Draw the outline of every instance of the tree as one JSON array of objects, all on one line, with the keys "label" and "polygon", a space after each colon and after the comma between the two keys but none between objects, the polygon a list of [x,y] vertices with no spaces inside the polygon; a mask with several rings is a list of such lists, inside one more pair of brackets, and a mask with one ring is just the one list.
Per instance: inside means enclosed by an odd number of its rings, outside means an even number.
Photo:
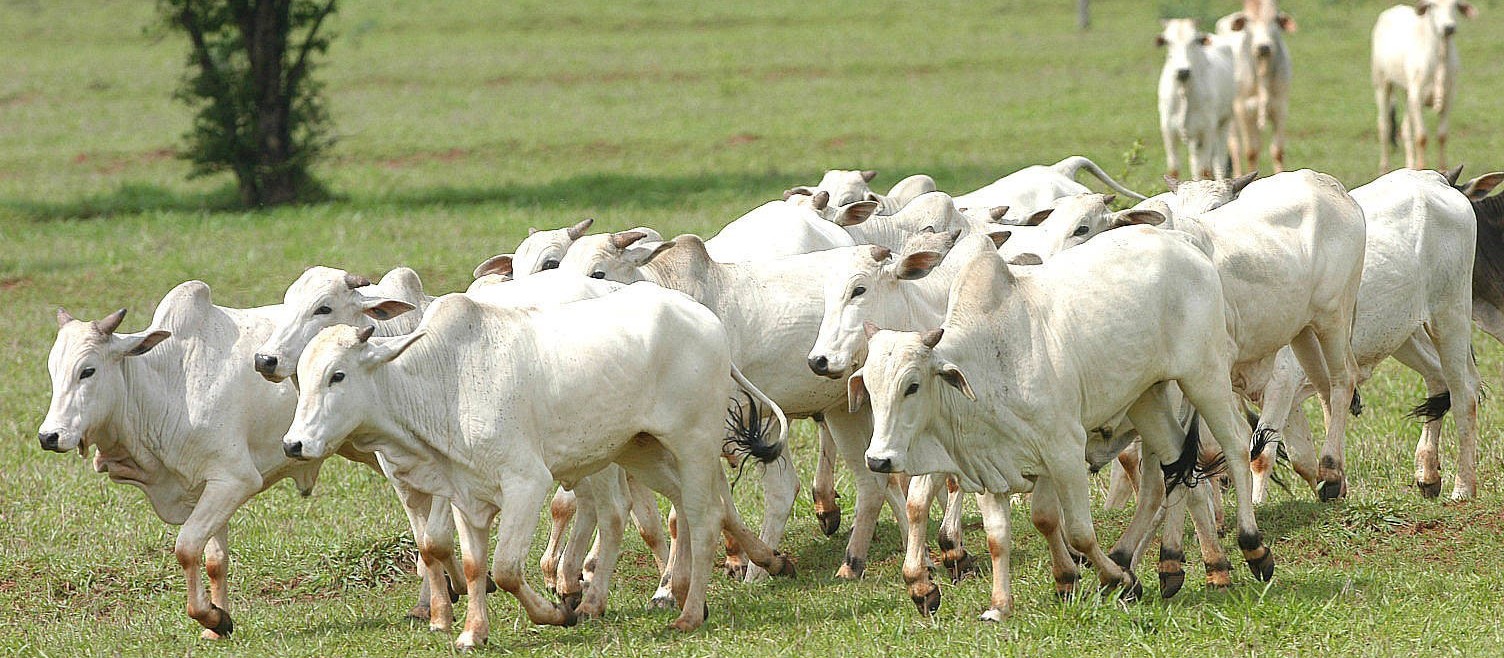
[{"label": "tree", "polygon": [[170,28],[184,31],[191,42],[188,71],[175,97],[197,108],[184,156],[193,163],[192,177],[229,170],[237,177],[240,200],[247,207],[278,205],[309,199],[323,192],[308,170],[313,159],[331,143],[319,85],[309,76],[314,66],[311,58],[326,53],[330,39],[319,31],[336,7],[335,0],[159,0],[159,10]]}]

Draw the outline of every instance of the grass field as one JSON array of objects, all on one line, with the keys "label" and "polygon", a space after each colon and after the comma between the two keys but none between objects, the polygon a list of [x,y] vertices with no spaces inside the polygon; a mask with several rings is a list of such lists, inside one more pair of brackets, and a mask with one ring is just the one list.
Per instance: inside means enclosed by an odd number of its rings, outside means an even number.
[{"label": "grass field", "polygon": [[[42,452],[33,438],[50,396],[45,364],[59,304],[90,320],[124,305],[132,311],[122,331],[144,328],[157,299],[181,280],[204,279],[224,306],[271,304],[307,265],[327,264],[375,275],[400,264],[416,268],[432,293],[464,288],[476,262],[513,247],[529,226],[558,227],[590,215],[600,230],[643,225],[708,234],[745,210],[832,167],[878,168],[882,185],[924,171],[948,190],[967,191],[1023,166],[1083,153],[1141,192],[1162,189],[1154,90],[1162,55],[1151,45],[1159,17],[1173,13],[1215,18],[1234,2],[1096,2],[1095,30],[1077,33],[1070,2],[756,2],[448,2],[346,3],[334,24],[338,34],[323,70],[339,143],[318,171],[340,200],[255,214],[221,210],[232,196],[227,178],[185,181],[187,165],[173,156],[191,113],[171,100],[186,49],[180,37],[155,31],[150,1],[10,0],[0,9],[0,309],[0,528],[0,652],[9,655],[332,655],[445,654],[452,639],[403,618],[417,587],[402,540],[406,524],[385,482],[364,469],[331,459],[311,499],[282,484],[252,501],[232,522],[231,598],[238,632],[226,643],[204,643],[183,611],[183,581],[170,551],[173,535],[134,489],[109,484],[79,459]],[[650,557],[632,536],[606,618],[570,629],[530,627],[510,597],[493,598],[490,653],[655,655],[1498,655],[1504,652],[1504,571],[1494,559],[1504,527],[1504,408],[1496,396],[1482,405],[1481,498],[1461,505],[1420,499],[1410,482],[1417,427],[1402,414],[1423,396],[1417,376],[1388,365],[1363,389],[1369,411],[1349,427],[1350,500],[1322,506],[1307,491],[1276,495],[1259,517],[1279,561],[1278,578],[1265,588],[1240,567],[1232,593],[1210,594],[1193,584],[1173,600],[1056,602],[1043,545],[1020,513],[1015,520],[1016,617],[996,626],[973,621],[986,604],[985,581],[946,586],[944,608],[932,622],[919,619],[902,588],[893,523],[884,521],[863,582],[835,580],[847,532],[821,538],[803,494],[785,547],[799,562],[797,580],[749,584],[713,581],[709,625],[684,637],[661,630],[672,617],[642,609],[654,583]],[[1368,31],[1385,2],[1286,2],[1301,29],[1287,40],[1297,64],[1288,161],[1360,185],[1376,175],[1377,147],[1367,69]],[[1453,158],[1475,174],[1504,165],[1504,126],[1495,92],[1504,82],[1504,2],[1477,0],[1482,14],[1459,31],[1465,67],[1453,120]],[[1478,356],[1486,381],[1499,381],[1504,351],[1478,334]],[[793,442],[802,469],[811,470],[816,450],[807,424]],[[755,477],[737,487],[744,515],[760,519]],[[1115,540],[1128,516],[1099,514],[1103,540]],[[1450,477],[1455,450],[1449,424],[1442,463]],[[979,515],[969,514],[968,541],[982,547]]]}]

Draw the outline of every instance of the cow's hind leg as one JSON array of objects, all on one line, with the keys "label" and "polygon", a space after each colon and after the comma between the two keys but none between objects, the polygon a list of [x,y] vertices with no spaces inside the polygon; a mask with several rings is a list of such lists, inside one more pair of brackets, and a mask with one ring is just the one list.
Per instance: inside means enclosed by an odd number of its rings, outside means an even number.
[{"label": "cow's hind leg", "polygon": [[1475,362],[1472,357],[1471,323],[1466,310],[1450,314],[1438,312],[1428,330],[1440,356],[1440,364],[1445,377],[1459,438],[1457,470],[1452,497],[1455,501],[1469,499],[1477,494],[1477,410],[1480,381]]},{"label": "cow's hind leg", "polygon": [[[775,548],[780,545],[790,519],[800,486],[797,469],[792,458],[792,450],[783,450],[778,459],[773,462],[762,465],[765,507],[760,539],[762,543]],[[770,574],[753,560],[747,567],[745,581],[765,580]],[[744,545],[743,554],[747,553]]]},{"label": "cow's hind leg", "polygon": [[[540,468],[538,473],[512,472],[505,477],[505,504],[498,514],[496,550],[492,565],[492,575],[500,589],[513,595],[521,604],[530,621],[535,624],[565,626],[573,625],[577,619],[572,609],[545,599],[526,582],[524,575],[529,545],[539,521],[539,511],[548,497],[552,479],[547,470]],[[466,577],[471,589],[465,629],[456,642],[457,648],[468,649],[485,642],[489,629],[485,603],[484,562],[488,521],[480,524],[468,519],[462,531]]]},{"label": "cow's hind leg", "polygon": [[1213,367],[1205,369],[1202,377],[1194,380],[1182,379],[1179,383],[1186,398],[1200,413],[1203,421],[1223,451],[1227,472],[1233,481],[1237,504],[1238,542],[1249,568],[1260,580],[1267,581],[1273,578],[1275,563],[1271,550],[1264,544],[1256,522],[1251,494],[1252,482],[1249,450],[1251,430],[1245,418],[1239,412],[1237,400],[1229,385],[1224,368]]},{"label": "cow's hind leg", "polygon": [[[1089,558],[1097,572],[1103,593],[1121,587],[1121,595],[1126,601],[1140,598],[1143,590],[1132,573],[1123,569],[1103,551],[1097,540],[1091,516],[1088,472],[1078,453],[1074,458],[1068,453],[1046,457],[1046,468],[1049,474],[1049,484],[1054,490],[1061,514],[1065,538],[1074,549]],[[1071,445],[1085,445],[1085,433],[1079,428],[1072,428]]]},{"label": "cow's hind leg", "polygon": [[561,559],[566,545],[565,535],[569,532],[571,519],[575,516],[577,505],[576,494],[560,486],[556,491],[549,505],[550,525],[548,540],[540,561],[540,566],[545,586],[557,592],[557,576]]},{"label": "cow's hind leg", "polygon": [[965,550],[963,526],[964,497],[955,478],[948,476],[945,480],[947,500],[938,534],[938,542],[942,558],[942,564],[954,583],[976,573],[975,559]]},{"label": "cow's hind leg", "polygon": [[[856,510],[844,560],[836,575],[840,579],[859,579],[864,571],[878,516],[885,501],[885,488],[889,486],[888,475],[875,473],[866,467],[865,452],[871,436],[871,419],[867,413],[852,414],[842,409],[832,409],[824,414],[843,461],[852,472],[857,491]],[[900,528],[901,533],[906,534],[906,528]]]},{"label": "cow's hind leg", "polygon": [[1010,553],[1011,543],[1011,498],[1009,493],[984,493],[977,496],[987,534],[987,544],[993,568],[993,581],[989,608],[980,615],[982,621],[1001,621],[1011,615],[1013,610],[1013,595],[1011,589]]},{"label": "cow's hind leg", "polygon": [[1051,481],[1046,477],[1039,477],[1036,481],[1030,501],[1031,520],[1036,529],[1045,539],[1050,553],[1053,577],[1057,596],[1063,599],[1071,598],[1075,593],[1079,577],[1077,565],[1067,547],[1062,529],[1060,508]]}]

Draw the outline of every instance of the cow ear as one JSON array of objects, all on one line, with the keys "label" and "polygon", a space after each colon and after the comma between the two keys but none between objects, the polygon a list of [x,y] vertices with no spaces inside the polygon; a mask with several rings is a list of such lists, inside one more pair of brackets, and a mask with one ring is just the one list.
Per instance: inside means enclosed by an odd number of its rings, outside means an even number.
[{"label": "cow ear", "polygon": [[938,373],[941,379],[959,391],[966,397],[973,402],[978,400],[966,377],[962,371],[956,366],[950,363],[945,363],[940,366]]},{"label": "cow ear", "polygon": [[1114,228],[1118,227],[1143,224],[1143,225],[1158,226],[1166,221],[1166,217],[1158,211],[1143,209],[1128,209],[1114,214],[1111,223]]},{"label": "cow ear", "polygon": [[1493,172],[1470,180],[1459,189],[1466,196],[1473,201],[1479,201],[1488,196],[1504,179],[1504,172]]},{"label": "cow ear", "polygon": [[1231,180],[1233,194],[1238,194],[1250,183],[1257,179],[1259,172],[1255,170]]},{"label": "cow ear", "polygon": [[1167,41],[1162,34],[1155,36],[1155,45],[1158,47],[1163,47],[1167,45]]},{"label": "cow ear", "polygon": [[913,280],[922,278],[929,274],[943,259],[943,254],[935,251],[921,251],[906,255],[898,264],[896,278],[903,280]]},{"label": "cow ear", "polygon": [[1242,31],[1246,28],[1247,18],[1246,14],[1239,12],[1234,14],[1233,13],[1233,18],[1229,25],[1232,31]]},{"label": "cow ear", "polygon": [[876,178],[878,172],[874,170],[864,170],[860,172],[860,174],[864,181],[869,183]]},{"label": "cow ear", "polygon": [[1053,208],[1037,211],[1028,217],[1023,224],[1025,226],[1037,226],[1047,219],[1053,211]]},{"label": "cow ear", "polygon": [[1473,5],[1464,1],[1462,2],[1458,2],[1457,6],[1460,12],[1467,18],[1471,19],[1476,17],[1478,13],[1477,8]]},{"label": "cow ear", "polygon": [[1298,25],[1291,15],[1281,12],[1276,15],[1276,21],[1282,30],[1288,33],[1295,33],[1298,29]]},{"label": "cow ear", "polygon": [[587,218],[566,229],[566,233],[571,241],[577,240],[584,235],[586,230],[593,224],[593,218]]},{"label": "cow ear", "polygon": [[122,336],[120,338],[124,347],[123,356],[137,356],[147,353],[162,341],[171,336],[170,332],[163,330],[157,330]]},{"label": "cow ear", "polygon": [[859,369],[848,377],[847,384],[849,410],[852,414],[858,412],[866,401],[867,394],[867,390],[865,386],[863,369]]},{"label": "cow ear", "polygon": [[360,300],[363,313],[369,317],[379,321],[387,320],[416,309],[416,306],[405,301],[387,298],[368,296]]},{"label": "cow ear", "polygon": [[1203,46],[1212,46],[1212,39],[1210,35],[1203,34],[1199,40],[1199,44]]},{"label": "cow ear", "polygon": [[1017,255],[1007,262],[1011,265],[1021,265],[1025,266],[1036,265],[1040,265],[1043,263],[1042,259],[1038,254],[1032,253],[1022,253]]},{"label": "cow ear", "polygon": [[1415,4],[1415,10],[1417,14],[1423,16],[1432,8],[1432,4],[1430,0],[1418,0]]},{"label": "cow ear", "polygon": [[513,272],[513,254],[501,254],[492,257],[477,266],[473,272],[473,278],[477,279],[489,274],[495,274],[505,276],[512,276]]},{"label": "cow ear", "polygon": [[638,243],[626,249],[623,254],[623,260],[634,267],[645,265],[665,251],[675,246],[675,242],[669,241]]},{"label": "cow ear", "polygon": [[877,333],[881,330],[877,324],[869,320],[863,322],[864,336],[870,340]]},{"label": "cow ear", "polygon": [[368,348],[362,358],[364,364],[372,366],[386,363],[394,359],[427,334],[423,329],[401,336],[367,339]]},{"label": "cow ear", "polygon": [[840,208],[834,220],[836,224],[843,227],[856,225],[865,221],[875,213],[879,204],[874,201],[858,201]]}]

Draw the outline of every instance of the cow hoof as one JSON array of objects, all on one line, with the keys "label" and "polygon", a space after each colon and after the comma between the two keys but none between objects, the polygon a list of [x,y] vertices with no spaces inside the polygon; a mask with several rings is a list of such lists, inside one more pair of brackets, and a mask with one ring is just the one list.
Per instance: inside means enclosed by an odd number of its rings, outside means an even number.
[{"label": "cow hoof", "polygon": [[1437,482],[1429,484],[1420,482],[1416,482],[1421,493],[1425,498],[1432,499],[1439,497],[1442,487],[1442,483],[1438,480]]},{"label": "cow hoof", "polygon": [[941,592],[939,587],[932,584],[929,591],[921,595],[911,595],[911,598],[922,616],[928,617],[937,612],[941,604]]},{"label": "cow hoof", "polygon": [[1246,560],[1248,566],[1252,572],[1260,581],[1265,582],[1271,581],[1274,575],[1275,567],[1275,561],[1271,552],[1266,545],[1263,549],[1263,555],[1257,558]]},{"label": "cow hoof", "polygon": [[696,622],[687,620],[682,615],[669,625],[669,629],[678,632],[690,632],[695,630],[703,624],[703,620]]},{"label": "cow hoof", "polygon": [[841,512],[838,508],[830,511],[817,513],[817,519],[821,532],[828,537],[832,536],[839,530],[841,519]]},{"label": "cow hoof", "polygon": [[582,592],[574,592],[572,593],[568,593],[561,596],[561,606],[565,609],[572,611],[578,608],[582,600]]},{"label": "cow hoof", "polygon": [[843,580],[859,580],[862,576],[863,572],[863,568],[859,566],[855,566],[850,562],[844,562],[837,572],[836,577]]},{"label": "cow hoof", "polygon": [[214,626],[206,628],[219,637],[205,639],[219,639],[226,638],[234,631],[234,625],[231,615],[225,610],[211,603],[211,610],[219,612],[219,622]]},{"label": "cow hoof", "polygon": [[978,620],[984,622],[994,622],[999,623],[1005,620],[1010,615],[1006,611],[995,608],[990,608],[979,615]]},{"label": "cow hoof", "polygon": [[647,604],[648,610],[670,610],[677,609],[677,603],[672,594],[667,588],[662,588],[656,592]]},{"label": "cow hoof", "polygon": [[431,618],[431,607],[422,605],[412,607],[408,612],[405,617],[426,621]]},{"label": "cow hoof", "polygon": [[953,583],[956,583],[967,577],[975,575],[978,573],[975,557],[963,550],[959,559],[942,559],[942,563],[949,573]]},{"label": "cow hoof", "polygon": [[562,620],[558,625],[562,627],[571,627],[576,625],[579,621],[579,617],[576,613],[573,607],[560,604],[558,610],[562,616]]},{"label": "cow hoof", "polygon": [[776,577],[793,578],[797,575],[796,567],[793,561],[786,555],[778,551],[774,551],[775,560],[774,565],[778,567],[776,571],[770,570],[771,575]]},{"label": "cow hoof", "polygon": [[1126,602],[1134,602],[1143,599],[1143,585],[1130,573],[1124,573],[1128,581],[1122,586],[1122,590],[1119,595],[1119,599]]},{"label": "cow hoof", "polygon": [[604,605],[582,605],[574,607],[574,612],[580,619],[589,620],[598,619],[604,615]]},{"label": "cow hoof", "polygon": [[1159,573],[1159,578],[1162,598],[1167,599],[1171,598],[1181,590],[1185,581],[1185,575],[1184,571],[1163,572],[1163,571]]},{"label": "cow hoof", "polygon": [[463,651],[469,651],[486,643],[486,637],[478,637],[473,631],[463,631],[455,642],[456,649]]},{"label": "cow hoof", "polygon": [[1345,483],[1341,480],[1323,480],[1318,484],[1317,491],[1320,502],[1332,502],[1346,497],[1346,490]]},{"label": "cow hoof", "polygon": [[211,629],[203,629],[200,636],[202,640],[214,641],[226,639],[226,636],[223,636]]},{"label": "cow hoof", "polygon": [[740,581],[745,579],[747,568],[746,563],[734,562],[729,561],[725,564],[724,571],[729,580]]},{"label": "cow hoof", "polygon": [[446,572],[445,577],[446,586],[451,605],[459,601],[460,594],[454,587],[452,581]]}]

